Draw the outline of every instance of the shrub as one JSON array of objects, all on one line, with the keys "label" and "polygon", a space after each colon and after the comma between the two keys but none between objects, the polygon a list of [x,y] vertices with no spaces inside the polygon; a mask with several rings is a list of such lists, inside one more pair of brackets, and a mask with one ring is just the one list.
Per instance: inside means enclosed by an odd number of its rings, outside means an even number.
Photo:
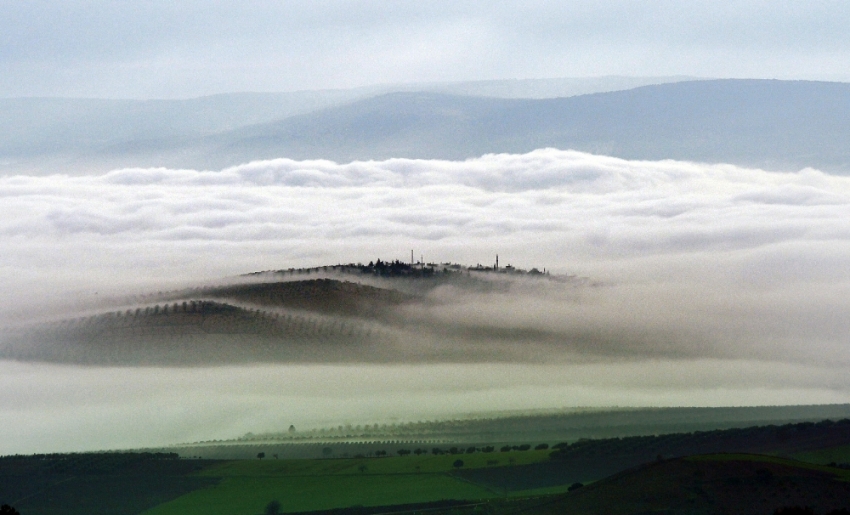
[{"label": "shrub", "polygon": [[271,500],[265,507],[264,511],[264,515],[277,515],[281,513],[281,504],[275,500]]}]

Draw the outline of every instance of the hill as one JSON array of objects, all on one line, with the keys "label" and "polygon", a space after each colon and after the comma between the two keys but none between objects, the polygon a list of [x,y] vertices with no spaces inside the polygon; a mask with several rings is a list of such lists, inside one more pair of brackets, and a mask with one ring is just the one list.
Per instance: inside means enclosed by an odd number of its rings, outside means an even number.
[{"label": "hill", "polygon": [[[490,153],[522,153],[545,147],[577,150],[631,159],[671,159],[729,163],[780,170],[797,170],[809,166],[836,173],[850,173],[850,152],[845,144],[850,138],[850,83],[727,79],[658,83],[623,90],[626,84],[571,89],[559,84],[480,83],[410,86],[386,89],[259,95],[227,95],[182,101],[122,101],[35,99],[0,100],[0,160],[8,171],[104,171],[114,167],[159,166],[218,169],[254,160],[284,157],[295,159],[370,160],[397,158],[463,159]],[[539,98],[542,94],[608,90],[603,92],[556,98]],[[519,98],[506,98],[513,91]]]},{"label": "hill", "polygon": [[510,469],[494,468],[471,470],[457,472],[466,479],[492,488],[508,490],[521,490],[597,480],[626,469],[659,460],[693,455],[725,452],[771,454],[789,457],[819,449],[840,449],[850,444],[850,420],[844,419],[838,422],[828,421],[738,428],[687,433],[676,433],[604,439],[582,439],[569,444],[558,444],[550,456],[552,461],[516,466]]},{"label": "hill", "polygon": [[267,123],[393,92],[426,91],[435,93],[506,98],[550,98],[626,89],[643,85],[684,80],[688,77],[599,77],[582,79],[501,80],[439,83],[393,84],[350,89],[303,91],[279,93],[233,93],[178,100],[144,100],[65,98],[0,98],[0,173],[87,173],[104,172],[114,168],[162,166],[201,168],[212,166],[216,161],[205,156],[195,144],[199,138],[257,124]]},{"label": "hill", "polygon": [[817,515],[850,508],[850,473],[842,470],[756,455],[734,454],[719,454],[688,457],[654,463],[624,472],[566,494],[560,498],[525,511],[537,515],[559,514],[568,515],[590,514],[633,515],[650,513],[679,514],[706,514],[725,513],[743,515],[773,515],[776,510],[793,506],[810,507]]},{"label": "hill", "polygon": [[794,81],[744,80],[711,80],[645,86],[630,90],[552,99],[501,99],[425,93],[394,93],[254,127],[242,128],[205,139],[203,144],[221,165],[284,156],[296,159],[323,158],[340,161],[382,159],[393,157],[463,159],[489,153],[522,153],[544,147],[579,150],[631,159],[671,159],[731,163],[775,169],[794,170],[809,166],[836,172],[850,172],[850,153],[844,144],[850,136],[850,84]]},{"label": "hill", "polygon": [[467,328],[450,324],[433,324],[425,314],[412,318],[411,309],[429,304],[428,292],[448,283],[459,289],[482,292],[504,289],[509,281],[528,277],[570,287],[570,279],[515,269],[502,269],[498,274],[491,268],[467,268],[456,265],[415,265],[378,262],[367,265],[339,265],[307,269],[271,271],[243,276],[221,284],[114,300],[116,307],[111,310],[61,315],[51,321],[30,323],[0,330],[0,359],[100,365],[196,365],[263,362],[380,362],[465,361],[485,355],[499,360],[500,345],[522,339],[553,340],[557,335],[499,328]]}]

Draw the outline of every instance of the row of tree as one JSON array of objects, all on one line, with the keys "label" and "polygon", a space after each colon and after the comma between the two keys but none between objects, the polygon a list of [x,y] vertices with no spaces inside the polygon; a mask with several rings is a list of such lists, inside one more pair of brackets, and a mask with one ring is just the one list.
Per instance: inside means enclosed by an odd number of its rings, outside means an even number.
[{"label": "row of tree", "polygon": [[[448,454],[452,455],[463,454],[472,454],[478,452],[487,453],[491,453],[496,450],[494,446],[486,446],[480,447],[470,446],[465,448],[459,447],[451,447],[447,449],[436,447],[431,448],[430,450],[419,448],[413,450],[407,449],[399,449],[396,453],[400,456],[405,456],[413,454],[417,456],[430,453],[434,455],[443,455]],[[505,445],[499,448],[499,452],[520,451],[528,451],[533,447],[527,443],[521,445]],[[545,450],[549,448],[549,444],[543,443],[535,446],[534,450]]]}]

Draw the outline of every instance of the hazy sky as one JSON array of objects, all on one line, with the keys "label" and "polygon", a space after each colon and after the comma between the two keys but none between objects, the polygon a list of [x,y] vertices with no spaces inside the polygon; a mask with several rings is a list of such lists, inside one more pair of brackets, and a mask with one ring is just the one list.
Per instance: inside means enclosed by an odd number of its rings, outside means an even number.
[{"label": "hazy sky", "polygon": [[146,98],[187,97],[231,91],[282,91],[323,88],[343,88],[380,83],[616,75],[690,75],[694,76],[842,80],[850,79],[846,63],[850,61],[850,4],[841,0],[808,1],[744,0],[731,2],[672,0],[641,2],[622,0],[529,1],[349,1],[293,0],[284,2],[195,0],[130,2],[85,0],[2,1],[0,11],[0,96],[69,96]]}]

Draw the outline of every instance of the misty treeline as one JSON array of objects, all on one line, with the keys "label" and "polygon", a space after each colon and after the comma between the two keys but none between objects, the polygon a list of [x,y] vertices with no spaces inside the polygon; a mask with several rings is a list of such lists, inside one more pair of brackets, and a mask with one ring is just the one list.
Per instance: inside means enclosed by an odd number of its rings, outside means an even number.
[{"label": "misty treeline", "polygon": [[66,336],[75,331],[90,336],[110,336],[155,334],[174,335],[201,333],[268,334],[295,337],[317,337],[338,335],[355,338],[370,336],[370,328],[349,320],[324,318],[300,313],[283,313],[276,311],[236,306],[227,303],[207,300],[194,300],[140,307],[63,321],[47,326],[47,331],[53,330],[57,336]]},{"label": "misty treeline", "polygon": [[[431,454],[434,455],[452,455],[482,453],[492,453],[497,451],[496,447],[492,445],[486,445],[481,447],[471,446],[464,447],[454,446],[446,448],[440,447],[423,448],[407,449],[400,449],[396,451],[399,456]],[[498,448],[499,452],[521,451],[528,451],[532,449],[532,444],[522,444],[518,445],[504,445]],[[545,443],[535,445],[533,450],[545,450],[549,448],[549,445]]]},{"label": "misty treeline", "polygon": [[342,345],[350,352],[355,352],[359,345],[384,341],[392,336],[378,325],[366,320],[304,312],[235,305],[225,302],[210,300],[186,300],[151,305],[64,320],[6,332],[0,344],[0,357],[17,360],[101,364],[194,364],[262,361],[321,360],[325,347]]},{"label": "misty treeline", "polygon": [[[491,445],[477,446],[474,445],[470,446],[458,446],[444,447],[438,446],[428,447],[400,448],[395,451],[395,454],[401,457],[413,455],[417,456],[428,455],[428,454],[436,456],[443,455],[456,455],[482,453],[492,453],[497,451],[496,446]],[[532,444],[521,444],[519,445],[504,445],[498,448],[498,452],[503,452],[518,451],[522,452],[532,450]],[[393,454],[381,449],[364,453],[355,454],[353,458],[374,457],[386,457],[394,455]],[[534,450],[545,450],[550,447],[546,442],[533,446]],[[327,453],[325,457],[330,456],[332,453]]]},{"label": "misty treeline", "polygon": [[[619,471],[626,467],[672,457],[721,452],[735,452],[769,454],[790,454],[850,445],[850,418],[763,425],[742,424],[734,428],[679,432],[662,432],[621,437],[573,438],[549,434],[546,440],[540,439],[541,433],[478,435],[465,435],[417,440],[400,438],[382,440],[374,439],[326,440],[322,443],[293,440],[273,442],[260,435],[248,435],[238,442],[209,442],[180,449],[181,456],[201,453],[206,457],[249,459],[259,452],[284,458],[334,458],[445,455],[484,453],[493,455],[487,465],[507,463],[500,453],[530,451],[549,452],[552,461],[572,464],[580,468],[603,470],[605,475]],[[840,468],[849,465],[842,463],[831,464]]]},{"label": "misty treeline", "polygon": [[842,419],[850,417],[850,404],[841,405],[696,408],[681,407],[667,408],[591,408],[564,410],[553,410],[543,413],[505,413],[492,416],[439,420],[362,424],[341,424],[330,427],[299,429],[291,427],[286,431],[261,433],[248,433],[237,440],[243,441],[303,441],[391,439],[454,439],[458,441],[504,441],[533,439],[556,441],[565,438],[579,438],[692,432],[704,430],[762,425],[766,423],[783,424],[805,420]]},{"label": "misty treeline", "polygon": [[494,272],[501,274],[520,275],[527,275],[533,277],[551,276],[548,272],[541,272],[536,266],[528,270],[509,265],[499,266],[497,262],[492,265],[483,265],[479,262],[474,267],[452,262],[426,262],[421,259],[411,259],[410,263],[397,259],[386,260],[378,258],[366,264],[362,262],[321,266],[305,268],[293,268],[262,271],[245,274],[244,277],[259,277],[272,274],[283,276],[305,275],[324,273],[358,274],[394,278],[430,278],[434,279],[445,278],[450,274],[477,272],[485,273]]},{"label": "misty treeline", "polygon": [[[429,295],[445,284],[478,294],[507,293],[511,280],[481,279],[491,272],[526,273],[509,267],[464,267],[452,263],[412,265],[397,261],[378,261],[367,264],[321,267],[322,273],[352,273],[377,277],[360,282],[322,277],[300,280],[280,279],[280,275],[312,274],[311,269],[264,272],[250,280],[223,285],[162,292],[147,297],[156,301],[92,315],[81,316],[4,331],[0,346],[0,358],[19,360],[114,365],[177,365],[260,362],[319,362],[466,361],[484,356],[499,360],[505,343],[518,338],[538,338],[540,331],[467,328],[457,322],[433,320],[427,309],[445,302]],[[408,272],[441,266],[440,281],[411,281]],[[256,282],[257,277],[268,280],[269,275],[277,280]],[[480,268],[489,272],[484,274],[474,271]]]}]

